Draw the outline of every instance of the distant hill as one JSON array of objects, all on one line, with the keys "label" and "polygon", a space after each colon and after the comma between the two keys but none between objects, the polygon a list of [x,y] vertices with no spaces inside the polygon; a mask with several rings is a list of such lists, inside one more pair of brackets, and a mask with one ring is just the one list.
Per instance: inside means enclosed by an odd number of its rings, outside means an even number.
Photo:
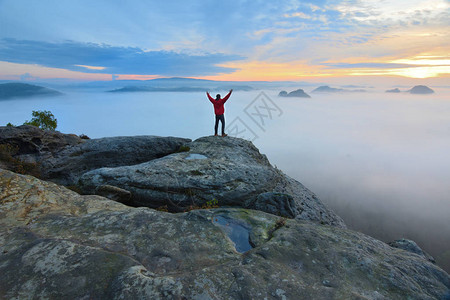
[{"label": "distant hill", "polygon": [[263,90],[268,89],[276,89],[284,87],[309,86],[314,86],[318,83],[282,81],[247,81],[243,82],[239,81],[220,81],[200,79],[176,77],[170,78],[159,78],[148,80],[112,80],[104,81],[82,82],[73,83],[69,88],[83,88],[96,90],[111,91],[117,89],[121,89],[125,87],[143,87],[166,88],[195,87],[214,92],[217,90],[225,91],[231,89],[238,91]]},{"label": "distant hill", "polygon": [[307,94],[305,93],[303,89],[298,89],[293,91],[289,93],[288,93],[285,91],[281,91],[279,94],[280,97],[295,97],[308,98],[312,98]]},{"label": "distant hill", "polygon": [[206,90],[204,88],[188,87],[159,88],[151,87],[146,87],[128,86],[130,87],[126,87],[113,90],[107,92],[117,93],[136,92],[198,92],[202,92]]},{"label": "distant hill", "polygon": [[387,90],[384,92],[389,93],[400,93],[401,92],[398,88],[394,88],[394,89]]},{"label": "distant hill", "polygon": [[414,86],[411,90],[407,91],[412,94],[430,94],[434,93],[434,90],[426,86],[422,85],[416,85],[418,86]]},{"label": "distant hill", "polygon": [[340,93],[359,92],[366,92],[366,90],[362,89],[351,90],[345,89],[336,88],[332,88],[328,86],[320,86],[312,91],[312,93]]},{"label": "distant hill", "polygon": [[332,88],[328,86],[320,86],[312,91],[312,93],[330,93],[343,92],[344,90],[345,89]]},{"label": "distant hill", "polygon": [[40,86],[22,83],[4,83],[0,85],[0,100],[10,99],[17,98],[26,98],[38,96],[55,96],[63,94],[58,91]]},{"label": "distant hill", "polygon": [[219,91],[222,90],[228,90],[232,89],[236,91],[249,91],[254,89],[249,86],[225,86],[212,88],[204,87],[188,87],[184,86],[178,87],[177,86],[171,87],[164,87],[142,86],[128,86],[121,88],[117,89],[108,91],[109,92],[117,93],[136,92],[205,92],[209,90]]}]

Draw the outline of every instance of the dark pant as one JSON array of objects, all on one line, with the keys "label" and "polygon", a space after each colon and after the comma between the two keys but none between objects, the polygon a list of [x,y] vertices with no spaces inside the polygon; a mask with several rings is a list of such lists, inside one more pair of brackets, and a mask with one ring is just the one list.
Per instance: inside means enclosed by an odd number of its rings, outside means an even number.
[{"label": "dark pant", "polygon": [[216,136],[218,132],[218,128],[219,120],[220,120],[222,125],[221,130],[222,128],[222,136],[225,132],[225,122],[224,115],[222,114],[220,115],[215,115],[215,132]]}]

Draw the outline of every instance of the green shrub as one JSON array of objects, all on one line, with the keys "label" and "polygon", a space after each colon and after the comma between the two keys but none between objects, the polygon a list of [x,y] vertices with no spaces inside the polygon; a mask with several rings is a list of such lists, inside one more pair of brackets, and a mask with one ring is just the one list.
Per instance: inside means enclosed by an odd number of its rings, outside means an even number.
[{"label": "green shrub", "polygon": [[189,206],[184,209],[184,212],[187,212],[192,210],[205,209],[210,209],[219,208],[219,204],[217,199],[213,198],[212,200],[208,201],[201,206],[194,204],[193,204]]},{"label": "green shrub", "polygon": [[50,111],[32,111],[32,117],[31,121],[27,121],[23,124],[26,125],[30,125],[38,127],[44,130],[49,130],[53,131],[56,129],[57,125],[57,120],[54,116]]},{"label": "green shrub", "polygon": [[13,124],[9,122],[9,123],[6,124],[7,127],[15,127],[15,125],[13,125]]},{"label": "green shrub", "polygon": [[182,145],[182,147],[181,145],[177,151],[178,152],[186,152],[190,151],[190,147],[185,145]]}]

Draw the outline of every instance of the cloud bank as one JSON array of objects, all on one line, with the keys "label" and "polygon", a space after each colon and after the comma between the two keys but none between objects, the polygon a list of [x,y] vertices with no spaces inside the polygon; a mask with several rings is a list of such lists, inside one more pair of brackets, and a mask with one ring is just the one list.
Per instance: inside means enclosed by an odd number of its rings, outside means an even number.
[{"label": "cloud bank", "polygon": [[198,54],[194,55],[169,51],[146,51],[137,47],[120,47],[103,44],[85,43],[70,41],[55,43],[40,41],[21,40],[6,38],[0,41],[0,60],[13,63],[28,64],[35,64],[47,67],[64,69],[74,71],[80,71],[88,73],[127,74],[145,75],[154,74],[169,76],[197,76],[221,73],[231,73],[237,69],[217,66],[224,63],[243,59],[242,56],[217,53]]}]

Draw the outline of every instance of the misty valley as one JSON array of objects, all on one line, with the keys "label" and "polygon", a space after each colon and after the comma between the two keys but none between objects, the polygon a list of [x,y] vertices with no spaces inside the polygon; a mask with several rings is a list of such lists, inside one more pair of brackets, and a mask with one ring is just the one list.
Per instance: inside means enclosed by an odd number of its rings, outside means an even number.
[{"label": "misty valley", "polygon": [[[316,193],[322,201],[343,218],[348,227],[388,242],[400,238],[412,239],[433,256],[441,267],[450,271],[450,184],[450,159],[447,154],[450,147],[450,89],[434,87],[435,94],[417,95],[406,93],[411,87],[400,87],[401,92],[385,92],[390,88],[366,87],[352,87],[349,92],[313,93],[318,86],[276,86],[270,84],[264,86],[238,88],[227,103],[225,115],[228,135],[249,139],[270,159],[271,163]],[[170,136],[194,139],[213,134],[214,114],[204,91],[226,94],[225,89],[234,87],[227,83],[223,88],[213,85],[187,91],[159,90],[109,93],[116,88],[98,86],[78,88],[54,88],[63,93],[50,96],[40,95],[32,98],[0,100],[0,119],[2,127],[8,123],[19,125],[29,118],[32,110],[50,110],[58,120],[58,132],[84,134],[91,138],[144,135]],[[312,98],[279,97],[280,90],[294,91],[300,88]]]}]

